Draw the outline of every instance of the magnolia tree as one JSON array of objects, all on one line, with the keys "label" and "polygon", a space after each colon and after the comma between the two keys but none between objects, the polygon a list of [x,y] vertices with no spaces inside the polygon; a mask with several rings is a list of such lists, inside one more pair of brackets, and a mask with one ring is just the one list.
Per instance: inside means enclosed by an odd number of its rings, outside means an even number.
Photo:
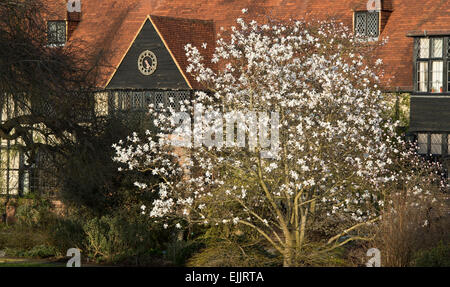
[{"label": "magnolia tree", "polygon": [[255,230],[284,257],[284,266],[292,265],[308,244],[308,232],[314,219],[340,222],[333,235],[321,241],[315,252],[325,252],[353,240],[370,238],[357,232],[359,228],[372,224],[378,220],[386,200],[386,191],[404,185],[417,169],[423,169],[422,162],[409,160],[414,156],[395,133],[396,124],[382,116],[388,107],[378,87],[381,61],[367,57],[374,48],[374,44],[354,38],[346,26],[331,21],[307,23],[299,22],[261,24],[238,19],[238,25],[218,36],[212,63],[206,62],[202,52],[206,47],[185,46],[190,65],[187,70],[208,88],[197,93],[193,102],[180,102],[181,110],[150,106],[150,112],[159,131],[156,135],[148,132],[144,135],[135,134],[114,146],[117,152],[115,160],[124,163],[125,169],[151,171],[162,179],[158,186],[149,186],[144,182],[135,183],[141,190],[159,193],[159,199],[142,212],[163,222],[165,228],[171,224],[180,229],[189,224],[246,226]]}]

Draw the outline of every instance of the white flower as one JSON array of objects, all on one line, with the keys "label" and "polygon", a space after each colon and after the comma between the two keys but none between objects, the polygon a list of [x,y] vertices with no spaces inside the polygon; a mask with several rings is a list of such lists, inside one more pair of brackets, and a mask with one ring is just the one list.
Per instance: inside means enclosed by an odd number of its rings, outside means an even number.
[{"label": "white flower", "polygon": [[174,226],[178,229],[181,229],[182,227],[180,223],[178,223]]},{"label": "white flower", "polygon": [[247,10],[249,9],[245,8],[240,11],[244,14],[245,14],[249,11]]},{"label": "white flower", "polygon": [[147,187],[148,186],[144,183],[134,182],[134,185],[138,187],[140,189],[146,189]]}]

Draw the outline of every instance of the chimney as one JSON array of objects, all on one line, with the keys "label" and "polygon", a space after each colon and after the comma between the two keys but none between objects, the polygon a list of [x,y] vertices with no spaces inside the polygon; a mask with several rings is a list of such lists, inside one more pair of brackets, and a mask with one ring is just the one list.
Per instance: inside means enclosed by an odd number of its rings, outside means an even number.
[{"label": "chimney", "polygon": [[81,0],[68,0],[67,5],[67,39],[69,40],[76,29],[78,25],[81,20]]}]

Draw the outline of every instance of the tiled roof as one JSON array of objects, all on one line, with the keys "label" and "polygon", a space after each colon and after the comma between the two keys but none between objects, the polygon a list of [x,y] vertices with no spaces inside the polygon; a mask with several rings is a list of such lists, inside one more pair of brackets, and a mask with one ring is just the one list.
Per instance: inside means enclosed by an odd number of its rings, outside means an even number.
[{"label": "tiled roof", "polygon": [[[148,1],[123,1],[97,0],[95,1],[83,1],[81,21],[69,40],[68,47],[75,47],[81,52],[79,56],[84,59],[83,63],[88,63],[93,67],[97,62],[99,68],[95,71],[98,86],[104,88],[112,77],[151,12]],[[185,73],[187,62],[184,49],[185,44],[191,43],[199,47],[205,42],[208,43],[207,54],[212,55],[215,31],[213,22],[179,18],[151,16],[152,21],[166,43],[174,58],[187,78],[189,85],[195,88],[198,87],[197,83],[190,75]]]},{"label": "tiled roof", "polygon": [[201,48],[202,53],[206,56],[205,61],[207,63],[211,63],[212,55],[214,51],[215,37],[215,29],[213,21],[188,19],[157,16],[150,16],[150,19],[173,56],[176,60],[176,62],[183,74],[187,79],[189,86],[196,88],[201,88],[193,76],[185,71],[188,64],[187,56],[184,47],[189,43],[200,49],[205,42],[207,44],[205,49]]},{"label": "tiled roof", "polygon": [[411,34],[417,33],[421,35],[426,34],[430,35],[437,34],[450,34],[450,0],[435,0],[436,4],[432,6],[428,15],[419,21],[417,26],[413,30]]},{"label": "tiled roof", "polygon": [[44,12],[46,14],[48,14],[44,16],[49,20],[66,20],[67,14],[67,9],[66,5],[67,1],[65,0],[48,0],[44,2],[46,6]]},{"label": "tiled roof", "polygon": [[[228,27],[235,24],[235,19],[242,16],[241,9],[248,8],[249,17],[259,19],[280,19],[278,20],[309,18],[324,19],[332,17],[352,28],[353,24],[353,11],[364,9],[368,0],[264,0],[258,1],[248,0],[90,0],[82,0],[82,20],[70,40],[71,43],[83,43],[85,55],[97,55],[102,52],[108,61],[102,63],[109,67],[101,69],[100,86],[104,86],[114,72],[147,16],[152,15],[214,21],[216,33],[221,26]],[[384,0],[382,5],[387,21],[379,38],[389,37],[388,43],[378,51],[378,56],[384,60],[385,68],[384,86],[389,89],[412,90],[413,68],[412,62],[413,40],[407,36],[409,32],[432,31],[450,32],[450,0]],[[183,42],[196,42],[198,47],[206,39],[211,39],[211,22],[181,20],[152,16],[157,26],[182,68],[185,69]],[[65,2],[58,0],[47,0],[51,4]]]}]

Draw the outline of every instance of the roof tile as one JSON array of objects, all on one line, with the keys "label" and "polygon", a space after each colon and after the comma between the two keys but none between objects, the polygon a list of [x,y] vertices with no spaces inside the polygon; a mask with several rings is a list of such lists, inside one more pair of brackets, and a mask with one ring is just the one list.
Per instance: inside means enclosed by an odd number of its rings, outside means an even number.
[{"label": "roof tile", "polygon": [[[82,0],[82,19],[68,45],[80,46],[85,56],[90,55],[90,62],[101,59],[102,67],[99,71],[100,78],[99,85],[104,86],[110,76],[118,66],[140,27],[149,14],[157,21],[157,25],[181,66],[187,65],[182,46],[188,41],[202,44],[205,38],[211,39],[212,26],[211,22],[200,22],[176,19],[173,17],[206,20],[214,20],[216,33],[221,26],[228,27],[235,24],[235,19],[242,16],[241,12],[242,8],[248,8],[249,16],[260,21],[271,19],[285,20],[290,19],[305,19],[316,18],[320,19],[335,18],[350,27],[353,27],[353,10],[363,9],[368,0],[263,0],[259,1],[245,0],[198,0],[192,1],[176,0]],[[450,31],[450,0],[383,0],[383,10],[389,10],[390,15],[380,36],[382,38],[389,38],[388,43],[378,51],[378,56],[385,61],[385,75],[383,79],[385,87],[391,89],[412,90],[412,75],[413,71],[412,60],[413,40],[406,35],[412,31]],[[64,19],[65,0],[48,0],[49,5],[58,11],[58,15]],[[171,18],[160,18],[156,16],[165,16]],[[57,10],[58,5],[64,7]]]}]

